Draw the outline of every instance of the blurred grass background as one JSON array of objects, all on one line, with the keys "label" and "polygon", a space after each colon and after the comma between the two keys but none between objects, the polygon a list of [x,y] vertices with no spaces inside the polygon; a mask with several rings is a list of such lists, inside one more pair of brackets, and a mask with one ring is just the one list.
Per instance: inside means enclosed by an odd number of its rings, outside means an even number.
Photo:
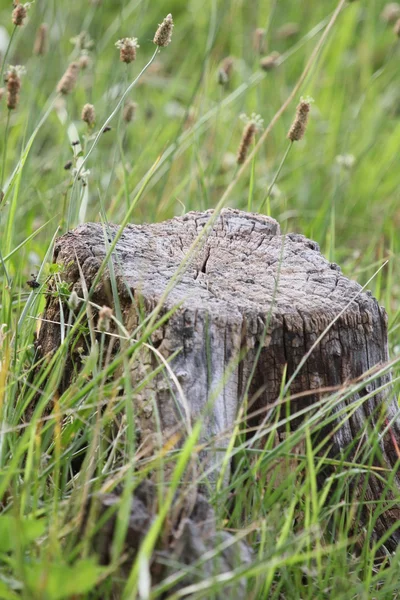
[{"label": "blurred grass background", "polygon": [[[293,87],[318,36],[318,30],[335,6],[335,2],[251,2],[210,0],[201,6],[194,0],[188,2],[170,1],[168,6],[176,22],[173,44],[163,51],[133,90],[130,98],[138,104],[135,120],[127,126],[116,118],[86,165],[90,169],[88,219],[97,219],[101,200],[110,220],[119,223],[134,189],[155,160],[173,145],[177,147],[165,161],[132,215],[134,222],[161,220],[182,212],[214,207],[235,171],[234,159],[243,129],[239,114],[257,112],[267,124]],[[298,231],[318,241],[324,251],[343,266],[346,274],[364,283],[385,258],[391,258],[390,264],[375,281],[375,294],[385,303],[394,324],[399,293],[397,267],[399,212],[399,181],[397,160],[400,138],[400,98],[397,67],[400,45],[391,27],[381,19],[382,1],[354,2],[347,5],[302,92],[315,100],[306,139],[290,153],[273,194],[270,211],[285,231]],[[43,258],[43,245],[58,224],[64,227],[63,208],[71,177],[62,167],[73,155],[66,128],[74,121],[83,141],[87,128],[80,120],[81,107],[87,102],[95,104],[98,126],[107,118],[126,82],[133,79],[152,54],[154,29],[165,11],[164,3],[147,1],[90,3],[37,2],[29,10],[29,22],[17,32],[8,62],[25,65],[28,73],[23,77],[20,105],[11,117],[5,176],[13,170],[24,142],[37,124],[44,105],[71,59],[80,54],[70,40],[86,30],[93,42],[90,67],[81,73],[76,91],[66,99],[67,122],[61,124],[54,110],[38,135],[24,170],[15,219],[13,243],[17,245],[50,217],[55,219],[16,259],[15,273],[25,279],[34,265],[28,264],[34,255]],[[285,137],[294,113],[295,105],[279,121],[256,160],[253,208],[261,204],[286,147]],[[260,54],[254,48],[253,36],[256,28],[266,29],[262,57],[275,50],[281,54],[281,64],[267,74],[259,69]],[[140,44],[136,63],[121,64],[114,43],[124,36],[137,36]],[[32,50],[37,27],[44,21],[50,26],[50,50],[46,56],[34,56]],[[246,208],[248,192],[248,177],[243,177],[228,200],[231,207]],[[218,85],[217,78],[221,61],[229,55],[235,61],[228,85]],[[10,3],[2,0],[1,23],[10,21]],[[349,168],[338,163],[343,155],[351,155]],[[3,100],[1,119],[4,127],[6,116]],[[8,208],[2,208],[3,221]],[[295,24],[290,33],[287,23]]]}]

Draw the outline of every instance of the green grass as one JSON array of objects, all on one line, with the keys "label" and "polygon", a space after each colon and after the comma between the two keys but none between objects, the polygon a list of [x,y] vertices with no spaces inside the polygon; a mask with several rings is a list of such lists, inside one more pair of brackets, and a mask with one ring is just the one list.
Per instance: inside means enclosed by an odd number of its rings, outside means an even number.
[{"label": "green grass", "polygon": [[[287,0],[169,0],[104,0],[98,6],[87,1],[37,0],[30,8],[28,22],[13,35],[6,63],[25,65],[18,108],[9,114],[4,96],[0,102],[0,165],[5,197],[0,206],[0,598],[9,599],[106,598],[121,561],[130,495],[138,480],[152,469],[170,461],[174,472],[152,527],[124,584],[123,598],[135,598],[146,582],[146,570],[185,469],[198,448],[199,424],[195,424],[182,451],[155,457],[152,462],[136,461],[133,399],[146,380],[133,389],[127,375],[131,361],[136,360],[163,316],[156,313],[141,327],[136,339],[104,368],[105,336],[91,346],[80,382],[58,397],[55,392],[63,373],[69,341],[85,319],[85,307],[72,327],[64,327],[64,342],[49,363],[38,365],[33,340],[50,275],[64,294],[60,274],[50,268],[54,238],[83,221],[94,220],[121,224],[160,221],[188,211],[224,206],[267,211],[280,222],[283,232],[297,231],[317,241],[328,258],[340,264],[346,275],[369,287],[388,312],[391,356],[399,350],[400,248],[400,181],[398,163],[400,142],[399,41],[380,17],[383,2],[360,0],[345,5],[291,102],[244,169],[238,171],[234,161],[243,130],[240,114],[259,113],[266,128],[295,88],[337,5],[334,0],[294,2]],[[267,441],[261,449],[243,438],[240,422],[228,450],[238,468],[229,486],[218,485],[211,498],[220,526],[244,537],[254,550],[254,563],[232,570],[227,577],[233,583],[243,576],[248,582],[250,599],[396,598],[400,596],[400,568],[397,554],[378,561],[378,546],[365,546],[358,556],[351,528],[354,505],[348,482],[371,469],[371,461],[378,444],[378,432],[372,432],[364,464],[337,463],[335,473],[322,490],[315,483],[325,464],[312,445],[309,437],[330,418],[328,409],[321,406],[316,417],[276,446],[273,442],[278,421],[261,432]],[[119,528],[112,546],[112,564],[106,568],[98,566],[88,531],[80,537],[79,522],[87,495],[118,484],[126,489],[119,510]],[[157,54],[127,95],[138,105],[134,121],[127,125],[115,109],[123,93],[152,58],[154,30],[168,11],[174,15],[175,27],[172,43]],[[80,74],[76,90],[63,100],[55,94],[56,85],[70,62],[79,58],[79,49],[69,40],[85,29],[94,43],[90,50],[91,66]],[[288,143],[286,138],[300,95],[314,98],[306,139],[294,145],[283,162]],[[252,40],[256,27],[266,28],[266,52],[277,50],[281,56],[276,70],[261,72]],[[195,598],[213,598],[227,584],[226,577],[203,579],[190,590]],[[126,36],[140,38],[136,62],[122,65],[114,42]],[[50,51],[43,57],[32,53],[36,30],[43,21],[50,25]],[[235,58],[230,81],[224,87],[217,83],[220,62],[229,55]],[[98,122],[90,132],[79,116],[86,102],[95,104]],[[0,21],[12,35],[11,2],[1,1]],[[87,450],[81,475],[71,478],[72,464],[84,446]],[[89,170],[86,187],[64,166],[69,160],[79,169]],[[164,583],[141,597],[177,598]],[[277,33],[286,22],[298,23],[297,36],[283,40]],[[40,400],[28,423],[23,417],[40,388]],[[32,292],[26,283],[35,272],[42,287]],[[348,388],[329,398],[328,408],[349,392]],[[112,115],[110,132],[97,135]],[[110,440],[118,422],[121,438]],[[389,476],[386,486],[399,497]],[[44,409],[54,401],[54,410],[49,416]],[[63,325],[73,324],[66,310]],[[114,289],[116,320],[120,317]]]}]

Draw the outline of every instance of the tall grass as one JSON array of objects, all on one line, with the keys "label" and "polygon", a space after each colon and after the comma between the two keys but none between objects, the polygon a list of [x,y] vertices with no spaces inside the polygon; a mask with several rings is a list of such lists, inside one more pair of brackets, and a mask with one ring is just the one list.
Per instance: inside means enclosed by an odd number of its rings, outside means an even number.
[{"label": "tall grass", "polygon": [[[8,112],[4,96],[0,102],[0,150],[4,197],[0,203],[0,598],[111,598],[110,579],[118,579],[131,495],[136,485],[154,468],[167,467],[173,475],[168,486],[159,485],[160,502],[155,520],[120,590],[122,598],[214,598],[228,585],[246,579],[249,599],[384,598],[400,597],[398,555],[379,557],[379,544],[365,545],[359,553],[353,525],[358,510],[350,483],[376,471],[372,464],[380,442],[379,431],[369,432],[369,445],[356,461],[321,459],[310,440],[331,421],[331,411],[360,388],[360,382],[333,392],[313,408],[303,426],[276,444],[277,432],[295,416],[284,412],[290,384],[284,380],[274,415],[252,439],[246,436],[245,415],[240,412],[234,432],[229,432],[225,465],[234,457],[235,471],[228,486],[219,483],[210,495],[219,525],[253,547],[253,562],[173,591],[184,566],[177,565],[176,574],[149,590],[148,576],[152,554],[185,470],[203,449],[199,441],[200,422],[194,423],[180,452],[160,452],[149,461],[136,446],[133,408],[135,395],[168,365],[162,364],[134,387],[128,374],[132,364],[151,348],[149,338],[167,317],[158,308],[132,333],[125,331],[114,285],[115,324],[122,351],[113,356],[111,335],[91,329],[80,380],[61,394],[56,393],[66,366],[68,346],[95,307],[91,290],[86,290],[75,312],[63,302],[68,294],[59,272],[50,264],[55,237],[86,219],[102,221],[105,233],[110,222],[124,225],[166,219],[183,212],[227,205],[246,210],[261,206],[280,222],[283,231],[297,231],[317,240],[327,255],[341,264],[346,275],[368,285],[388,311],[391,354],[399,350],[399,179],[397,163],[400,135],[398,77],[399,42],[380,16],[382,2],[290,1],[171,0],[169,4],[144,0],[77,2],[36,0],[23,27],[11,25],[12,3],[0,4],[0,18],[11,39],[2,50],[4,73],[10,64],[26,66],[18,108]],[[82,530],[87,496],[117,488],[124,489],[118,509],[118,526],[108,567],[99,566],[91,545],[95,527]],[[50,277],[61,300],[61,344],[49,361],[38,362],[34,341]],[[81,70],[76,90],[63,98],[56,93],[56,85],[69,63],[83,55],[73,38],[85,30],[89,67]],[[235,159],[242,132],[241,113],[262,115],[267,127],[238,170]],[[315,99],[306,136],[287,153],[287,134],[299,96],[310,94]],[[279,51],[276,69],[262,72],[252,41],[254,29],[264,27],[266,52]],[[151,42],[165,12],[172,12],[176,24],[171,45],[158,51]],[[132,35],[140,38],[136,61],[128,65],[121,63],[115,41]],[[49,25],[49,53],[42,55],[32,53],[36,31],[43,22]],[[80,119],[82,107],[89,102],[96,107],[97,125],[92,131]],[[233,57],[233,70],[224,86],[218,85],[218,69],[226,56]],[[138,103],[135,119],[126,124],[121,113],[126,98]],[[298,34],[283,38],[279,30],[286,22],[298,23]],[[390,473],[377,473],[385,480],[385,490],[399,496]],[[335,467],[322,490],[316,483],[329,465]],[[115,268],[111,260],[117,237],[109,247],[103,267]],[[398,362],[393,360],[394,393],[398,393]],[[38,288],[28,288],[31,273],[37,274]],[[366,537],[381,507],[377,501]],[[389,367],[368,376],[373,383]],[[171,286],[185,269],[187,257]],[[344,408],[344,420],[355,407]]]}]

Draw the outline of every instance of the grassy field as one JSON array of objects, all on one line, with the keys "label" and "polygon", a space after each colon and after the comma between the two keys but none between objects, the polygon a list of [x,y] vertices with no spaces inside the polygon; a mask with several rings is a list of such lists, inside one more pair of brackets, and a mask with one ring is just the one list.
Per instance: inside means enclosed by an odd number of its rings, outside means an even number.
[{"label": "grassy field", "polygon": [[[279,221],[284,232],[296,231],[318,241],[324,254],[340,265],[346,275],[368,286],[388,312],[390,357],[400,349],[400,235],[400,179],[399,162],[400,134],[399,39],[382,15],[382,0],[342,1],[340,14],[334,14],[338,1],[242,0],[103,0],[95,1],[35,0],[22,26],[13,26],[11,1],[0,0],[0,42],[4,75],[22,79],[17,106],[8,111],[6,89],[0,102],[0,173],[3,192],[0,213],[0,599],[112,598],[111,580],[118,578],[124,551],[121,541],[126,523],[126,498],[119,511],[120,535],[112,544],[112,562],[106,567],[98,565],[88,530],[81,536],[79,520],[88,494],[111,489],[116,482],[130,490],[135,481],[134,430],[128,417],[123,436],[125,446],[117,453],[130,457],[130,468],[110,459],[106,433],[110,426],[110,414],[97,412],[98,388],[57,397],[55,391],[65,364],[65,346],[57,353],[50,372],[36,365],[34,334],[44,303],[44,291],[52,272],[51,255],[55,237],[87,220],[136,223],[160,221],[189,211],[225,206],[268,213]],[[279,483],[265,479],[273,464],[290,457],[297,439],[257,455],[241,447],[241,458],[249,467],[248,475],[215,492],[211,498],[220,526],[247,540],[254,550],[255,564],[230,571],[228,584],[243,578],[248,582],[248,599],[388,599],[400,597],[400,564],[398,554],[377,561],[379,544],[365,545],[361,555],[355,552],[349,502],[345,502],[349,474],[344,473],[327,499],[315,484],[320,465],[304,431],[305,452],[297,457],[297,468]],[[120,583],[120,598],[185,598],[185,592],[169,592],[168,584],[150,587],[148,577],[151,554],[165,522],[161,510],[151,536],[147,538],[128,578]],[[257,151],[241,169],[235,160],[243,130],[242,113],[261,115],[265,129],[256,133]],[[86,376],[100,379],[106,399],[121,393],[121,411],[132,402],[132,390],[119,381],[111,384],[102,378],[102,357],[93,353],[86,359]],[[314,98],[305,139],[295,144],[281,165],[289,143],[286,137],[301,96]],[[167,13],[172,13],[175,25],[171,43],[155,54],[154,32]],[[194,598],[216,598],[227,582],[211,576],[192,591]],[[68,94],[57,94],[57,84],[73,60],[81,65],[75,88]],[[138,37],[137,58],[129,64],[121,63],[116,42],[124,37]],[[197,447],[194,436],[179,455],[168,459],[181,470]],[[84,474],[71,477],[71,463],[83,447],[87,450]],[[97,120],[92,127],[81,120],[82,107],[93,103]],[[128,94],[134,116],[129,123],[124,116],[122,94],[138,78]],[[46,48],[33,47],[40,24],[48,24]],[[41,403],[27,424],[23,415],[41,387]],[[276,51],[272,70],[260,69],[260,59]],[[26,285],[33,272],[42,286],[40,293]],[[55,400],[58,410],[43,420],[44,407]],[[231,497],[236,496],[236,510],[226,511]],[[22,65],[27,72],[13,71],[8,65]],[[266,202],[268,188],[276,181]]]}]

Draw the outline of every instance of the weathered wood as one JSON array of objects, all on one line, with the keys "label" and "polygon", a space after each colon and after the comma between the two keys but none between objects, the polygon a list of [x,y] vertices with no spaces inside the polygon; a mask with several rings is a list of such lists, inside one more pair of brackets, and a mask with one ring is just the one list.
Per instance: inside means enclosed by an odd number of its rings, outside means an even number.
[{"label": "weathered wood", "polygon": [[[321,396],[320,389],[338,386],[361,377],[367,370],[388,360],[386,314],[373,297],[343,275],[339,267],[323,258],[317,244],[298,234],[281,235],[278,223],[269,217],[224,209],[163,301],[162,313],[175,309],[166,323],[152,337],[152,343],[159,354],[167,360],[177,353],[170,363],[175,380],[164,370],[134,401],[143,442],[156,432],[155,410],[160,418],[164,440],[200,415],[204,417],[203,440],[223,446],[229,438],[220,436],[231,430],[246,391],[257,398],[251,409],[261,413],[250,422],[255,426],[265,417],[265,408],[277,400],[286,366],[286,378],[291,376],[319,336],[332,325],[291,384],[291,393],[312,392],[292,402],[291,413],[315,403]],[[212,214],[208,211],[204,213],[193,212],[160,224],[130,225],[124,230],[114,252],[113,260],[125,329],[132,333],[139,324],[141,309],[148,315],[157,306],[171,280]],[[390,431],[381,440],[382,464],[391,469],[398,459],[392,438],[400,439],[400,421],[395,418],[397,407],[388,387],[365,400],[347,420],[340,417],[332,421],[329,455],[335,458],[343,453],[359,431],[376,426],[384,410],[386,418],[393,419]],[[89,289],[106,254],[103,226],[96,224],[86,224],[60,238],[56,243],[55,260],[64,266],[63,278],[82,296],[78,262]],[[39,338],[39,349],[43,356],[60,344],[58,299],[49,298]],[[136,382],[161,363],[153,351],[144,349],[132,369],[132,378]],[[100,305],[113,303],[108,269],[96,289],[92,300]],[[359,400],[389,381],[390,375],[370,382],[367,387],[335,407],[338,412],[343,404]],[[375,529],[382,534],[399,515],[395,507],[379,518]],[[378,500],[383,484],[371,477],[366,484],[368,497]],[[392,550],[400,540],[400,533],[394,532],[386,546]],[[210,460],[216,469],[215,457],[208,453],[203,466]],[[72,371],[65,374],[64,387],[70,383]],[[110,226],[110,237],[114,236],[119,228]],[[396,472],[395,481],[400,488],[400,478]]]},{"label": "weathered wood", "polygon": [[[254,559],[252,552],[244,541],[227,532],[217,530],[215,512],[204,495],[198,494],[195,499],[177,497],[171,508],[170,517],[164,527],[160,542],[153,554],[150,566],[151,577],[153,587],[170,576],[175,582],[169,590],[169,595],[189,585],[200,583],[213,576],[231,572],[248,564]],[[143,480],[137,488],[132,498],[125,541],[126,557],[121,570],[122,579],[129,576],[133,561],[159,510],[156,486],[150,480]],[[93,539],[93,544],[102,565],[111,563],[111,549],[116,527],[116,513],[120,500],[118,494],[104,494],[91,499],[83,526],[90,529],[90,514],[92,510],[92,526],[107,512],[114,511],[105,524]],[[230,585],[223,586],[218,593],[213,594],[214,600],[223,600],[227,597],[236,600],[241,600],[247,597],[246,591],[247,581],[243,578]],[[116,579],[114,586],[114,598],[121,598],[121,592]]]}]

